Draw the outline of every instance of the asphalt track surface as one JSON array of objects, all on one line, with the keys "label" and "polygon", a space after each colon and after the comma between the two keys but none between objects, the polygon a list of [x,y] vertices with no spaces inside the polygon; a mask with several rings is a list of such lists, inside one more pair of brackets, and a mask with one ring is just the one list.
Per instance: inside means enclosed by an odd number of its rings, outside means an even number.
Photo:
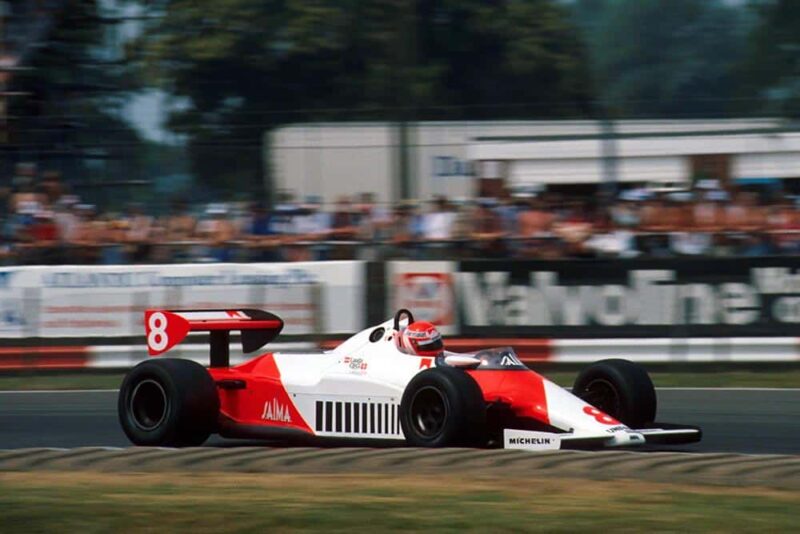
[{"label": "asphalt track surface", "polygon": [[[701,426],[704,434],[703,442],[682,446],[663,447],[658,450],[705,452],[726,452],[772,454],[800,454],[800,389],[658,389],[658,420]],[[125,447],[130,445],[118,424],[116,409],[117,391],[92,391],[0,392],[0,449],[35,447],[67,448],[88,446]],[[235,441],[212,437],[206,444],[210,446],[223,446],[252,445],[257,443]]]}]

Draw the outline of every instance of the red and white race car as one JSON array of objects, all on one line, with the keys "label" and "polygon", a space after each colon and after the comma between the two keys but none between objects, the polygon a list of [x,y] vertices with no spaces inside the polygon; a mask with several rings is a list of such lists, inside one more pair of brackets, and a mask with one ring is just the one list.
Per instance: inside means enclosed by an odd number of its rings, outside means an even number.
[{"label": "red and white race car", "polygon": [[266,353],[234,367],[229,365],[230,331],[240,331],[244,353],[254,352],[277,336],[284,324],[276,315],[258,310],[146,311],[145,317],[148,351],[153,357],[165,353],[193,331],[210,331],[210,368],[186,359],[152,358],[132,368],[122,383],[118,403],[119,420],[128,438],[137,445],[190,446],[202,444],[213,432],[231,438],[376,444],[378,440],[427,447],[456,446],[497,446],[538,450],[565,448],[637,446],[646,443],[689,443],[701,439],[700,429],[655,423],[656,394],[649,376],[640,366],[626,360],[603,360],[581,371],[571,393],[524,366],[511,348],[499,348],[464,354],[442,351],[434,356],[418,356],[404,351],[398,340],[405,326],[414,322],[411,312],[401,309],[393,319],[355,334],[332,351],[315,353]]}]

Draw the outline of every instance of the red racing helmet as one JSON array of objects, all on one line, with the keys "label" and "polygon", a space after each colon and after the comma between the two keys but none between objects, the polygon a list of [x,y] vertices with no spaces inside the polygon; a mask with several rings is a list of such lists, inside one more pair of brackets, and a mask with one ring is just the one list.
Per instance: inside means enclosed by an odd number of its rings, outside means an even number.
[{"label": "red racing helmet", "polygon": [[442,354],[444,350],[444,346],[442,337],[440,333],[432,323],[425,321],[417,321],[412,323],[402,331],[400,338],[400,344],[402,349],[411,354],[422,356],[437,356]]}]

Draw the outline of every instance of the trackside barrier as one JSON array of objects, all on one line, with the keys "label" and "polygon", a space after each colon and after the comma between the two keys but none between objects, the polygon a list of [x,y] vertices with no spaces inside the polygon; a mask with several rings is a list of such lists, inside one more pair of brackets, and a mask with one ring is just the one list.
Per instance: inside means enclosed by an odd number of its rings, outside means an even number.
[{"label": "trackside barrier", "polygon": [[551,353],[546,361],[565,363],[570,362],[589,362],[605,358],[623,358],[644,363],[713,362],[783,362],[800,361],[800,348],[799,339],[794,337],[760,338],[699,338],[609,339],[567,339],[551,340]]},{"label": "trackside barrier", "polygon": [[[588,339],[502,339],[452,338],[447,340],[448,349],[457,352],[471,352],[491,347],[511,346],[516,349],[522,361],[529,363],[585,363],[607,358],[623,358],[642,363],[713,363],[800,362],[800,338],[785,338],[722,338]],[[49,369],[127,369],[148,358],[144,345],[100,345],[96,346],[28,347],[0,347],[0,370]],[[341,341],[328,340],[318,345],[310,341],[271,344],[264,350],[271,352],[301,352],[332,349]],[[208,344],[179,344],[168,356],[188,359],[208,365]],[[231,364],[239,364],[256,355],[232,355]]]},{"label": "trackside barrier", "polygon": [[[145,346],[141,345],[114,345],[34,348],[24,347],[4,348],[0,349],[0,370],[16,371],[20,370],[71,369],[128,369],[149,358]],[[207,344],[187,344],[176,347],[168,356],[192,360],[204,365],[209,364],[209,348]],[[269,351],[307,351],[316,349],[311,342],[298,342],[296,343],[274,343],[269,346]],[[235,365],[243,362],[257,354],[237,355],[231,354],[231,364]]]},{"label": "trackside barrier", "polygon": [[312,336],[320,334],[344,335],[362,329],[365,322],[365,262],[318,262],[235,264],[91,266],[51,266],[5,267],[0,269],[0,341],[7,346],[14,345],[9,340],[40,338],[51,340],[72,339],[81,345],[81,339],[122,338],[143,335],[143,312],[148,309],[229,309],[254,308],[270,310],[284,320],[283,335]]},{"label": "trackside barrier", "polygon": [[[464,353],[494,346],[513,346],[525,362],[581,363],[614,357],[647,363],[742,362],[800,362],[797,328],[800,323],[800,257],[777,258],[636,260],[522,261],[400,261],[380,262],[346,261],[246,264],[10,267],[0,270],[0,370],[41,369],[127,369],[146,358],[144,343],[133,345],[143,334],[142,311],[149,309],[254,307],[271,311],[285,319],[284,338],[301,343],[270,344],[264,351],[332,348],[352,333],[390,317],[398,308],[412,309],[416,318],[431,321],[440,326],[450,350]],[[207,346],[197,337],[171,351],[171,355],[207,363]]]}]

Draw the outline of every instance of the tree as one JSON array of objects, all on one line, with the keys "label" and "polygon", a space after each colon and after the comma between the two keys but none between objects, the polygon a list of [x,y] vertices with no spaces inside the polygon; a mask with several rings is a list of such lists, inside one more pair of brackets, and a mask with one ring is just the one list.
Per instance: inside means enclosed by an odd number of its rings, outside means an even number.
[{"label": "tree", "polygon": [[18,97],[12,102],[11,112],[13,116],[11,145],[15,150],[17,159],[34,160],[44,168],[60,170],[68,182],[82,189],[80,193],[90,201],[101,202],[114,200],[124,202],[120,195],[106,195],[102,186],[107,183],[141,179],[137,172],[139,136],[122,116],[121,109],[127,97],[128,88],[125,82],[127,71],[123,58],[111,57],[106,41],[106,29],[109,23],[100,16],[99,5],[96,0],[68,0],[64,6],[51,14],[51,30],[46,39],[29,58],[28,69],[14,79],[14,89],[26,95]]},{"label": "tree", "polygon": [[740,9],[715,0],[581,0],[574,5],[576,21],[582,28],[591,52],[594,78],[599,93],[615,115],[627,117],[651,116],[656,117],[715,116],[726,115],[735,109],[734,100],[738,93],[738,66],[743,58],[747,31],[747,19]]},{"label": "tree", "polygon": [[320,0],[167,0],[156,2],[164,17],[149,28],[131,52],[140,61],[145,82],[159,84],[185,105],[171,114],[170,127],[188,137],[194,172],[207,186],[220,190],[251,191],[260,184],[255,170],[259,168],[262,131],[291,122],[319,120],[381,120],[502,117],[513,118],[572,116],[587,109],[590,96],[585,54],[568,12],[555,0]]},{"label": "tree", "polygon": [[751,6],[757,17],[757,23],[749,37],[747,57],[742,68],[742,75],[745,82],[744,94],[758,103],[764,102],[764,111],[778,113],[795,118],[800,117],[800,3],[790,0],[772,0],[764,2],[754,2]]}]

